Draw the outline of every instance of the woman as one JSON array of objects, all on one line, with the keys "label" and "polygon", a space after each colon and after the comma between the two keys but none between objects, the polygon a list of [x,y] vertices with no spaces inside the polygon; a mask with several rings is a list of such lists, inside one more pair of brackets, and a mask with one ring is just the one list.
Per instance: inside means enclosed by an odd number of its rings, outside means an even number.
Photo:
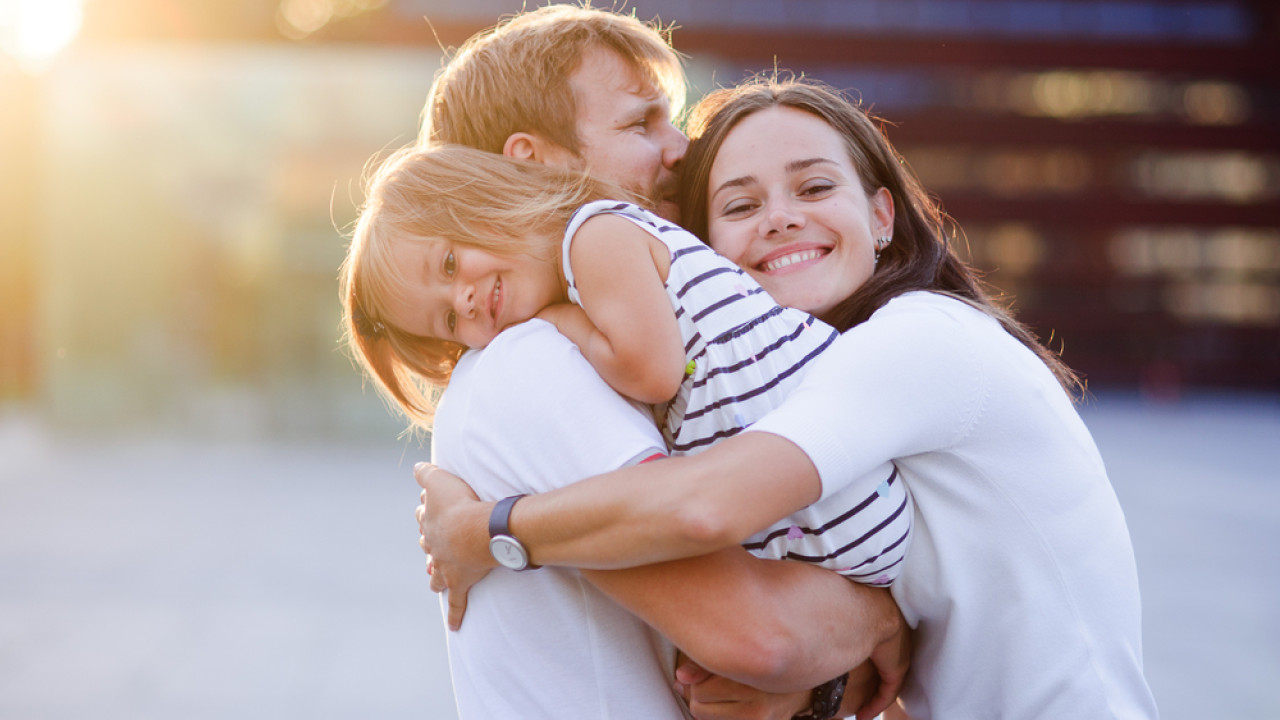
[{"label": "woman", "polygon": [[[915,497],[917,533],[892,594],[915,631],[916,651],[902,701],[911,716],[1155,717],[1155,706],[1142,674],[1137,579],[1127,528],[1096,448],[1070,402],[1078,383],[1058,359],[991,303],[949,245],[947,222],[869,119],[837,94],[811,84],[762,82],[713,94],[695,110],[686,164],[686,225],[757,279],[780,303],[807,310],[845,331],[782,406],[748,431],[699,455],[629,468],[515,503],[509,526],[536,563],[594,568],[625,567],[705,553],[734,543],[781,517],[832,493],[880,462],[893,461]],[[445,501],[458,495],[455,480],[441,473],[418,473],[429,503],[422,542],[435,563],[432,587],[456,594],[495,563],[479,541],[492,504]],[[877,249],[878,229],[892,228],[891,243]]]}]

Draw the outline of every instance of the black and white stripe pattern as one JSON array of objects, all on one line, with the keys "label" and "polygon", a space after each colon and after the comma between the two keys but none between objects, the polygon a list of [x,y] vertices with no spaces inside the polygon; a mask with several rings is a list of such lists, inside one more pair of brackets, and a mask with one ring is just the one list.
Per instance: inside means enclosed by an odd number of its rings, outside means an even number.
[{"label": "black and white stripe pattern", "polygon": [[895,466],[888,463],[829,497],[794,514],[747,540],[743,547],[760,557],[808,562],[826,567],[864,584],[887,586],[897,575],[906,553],[913,524],[913,504]]},{"label": "black and white stripe pattern", "polygon": [[[634,205],[601,200],[580,208],[568,224],[562,257],[571,300],[581,303],[568,257],[572,236],[587,218],[604,212],[624,216],[663,242],[670,251],[671,263],[665,287],[685,342],[686,377],[679,391],[665,409],[664,435],[673,454],[693,454],[750,426],[782,402],[799,383],[809,363],[838,338],[836,330],[799,310],[780,307],[748,274],[685,231]],[[892,464],[883,467],[749,539],[746,548],[761,557],[817,563],[865,584],[887,585],[896,577],[909,541],[913,512],[910,497]]]},{"label": "black and white stripe pattern", "polygon": [[[587,218],[603,212],[625,216],[663,242],[670,250],[671,263],[666,285],[685,343],[686,367],[692,368],[676,397],[668,403],[664,430],[672,453],[685,454],[700,451],[720,439],[736,434],[779,404],[799,380],[805,366],[837,337],[836,331],[802,311],[780,307],[748,274],[709,248],[690,233],[634,205],[609,201],[590,203],[579,210],[570,223],[566,235],[568,239]],[[579,301],[565,242],[564,258],[571,299]]]}]

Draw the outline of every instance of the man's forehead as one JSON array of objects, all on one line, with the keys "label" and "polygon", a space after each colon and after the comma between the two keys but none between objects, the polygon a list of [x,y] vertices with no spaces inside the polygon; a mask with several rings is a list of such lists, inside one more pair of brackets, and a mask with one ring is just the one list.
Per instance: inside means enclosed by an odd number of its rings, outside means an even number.
[{"label": "man's forehead", "polygon": [[618,92],[634,99],[627,109],[654,103],[669,104],[669,100],[661,89],[642,69],[638,61],[628,60],[616,51],[606,48],[592,48],[585,52],[578,68],[571,73],[569,83],[580,105],[590,105],[590,100],[595,99],[619,101]]}]

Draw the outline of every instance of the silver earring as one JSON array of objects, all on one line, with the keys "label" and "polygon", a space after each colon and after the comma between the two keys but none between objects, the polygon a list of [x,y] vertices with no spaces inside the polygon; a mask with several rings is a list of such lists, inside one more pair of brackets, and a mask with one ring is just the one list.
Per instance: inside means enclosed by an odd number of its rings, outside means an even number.
[{"label": "silver earring", "polygon": [[888,235],[878,237],[874,243],[874,262],[878,263],[882,252],[892,243],[892,236]]}]

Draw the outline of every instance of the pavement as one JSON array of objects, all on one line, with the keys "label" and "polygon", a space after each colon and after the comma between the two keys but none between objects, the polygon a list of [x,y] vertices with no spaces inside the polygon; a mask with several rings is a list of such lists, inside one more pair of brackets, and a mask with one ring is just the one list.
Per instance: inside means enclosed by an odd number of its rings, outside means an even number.
[{"label": "pavement", "polygon": [[[238,442],[154,436],[65,436],[26,415],[0,407],[0,718],[11,720],[269,718],[456,719],[438,604],[429,590],[412,515],[418,493],[409,468],[428,453],[404,439],[381,442]],[[1280,397],[1273,395],[1199,395],[1160,404],[1127,394],[1101,394],[1080,410],[1097,439],[1130,525],[1142,583],[1147,674],[1165,720],[1280,718],[1280,469]]]}]

